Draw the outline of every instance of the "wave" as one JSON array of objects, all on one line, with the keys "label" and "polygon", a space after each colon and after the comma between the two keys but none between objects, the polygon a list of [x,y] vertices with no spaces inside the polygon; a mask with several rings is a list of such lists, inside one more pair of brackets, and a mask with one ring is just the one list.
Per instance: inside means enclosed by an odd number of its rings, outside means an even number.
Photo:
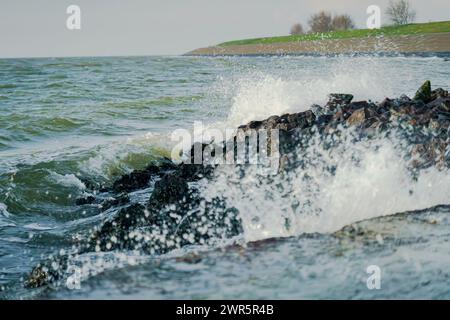
[{"label": "wave", "polygon": [[[352,92],[356,100],[369,98],[375,101],[380,101],[389,96],[393,96],[403,93],[409,94],[413,92],[396,92],[398,87],[397,81],[399,77],[398,70],[390,70],[388,65],[379,58],[367,57],[351,58],[342,57],[334,59],[329,59],[328,66],[325,71],[321,63],[317,65],[317,69],[313,66],[303,70],[298,66],[292,66],[292,74],[286,73],[279,75],[274,71],[270,74],[250,71],[248,75],[238,79],[234,85],[235,89],[231,107],[225,123],[226,125],[235,127],[253,120],[261,120],[273,115],[279,115],[290,112],[299,112],[307,110],[313,104],[324,105],[328,93],[341,92]],[[312,63],[317,64],[317,58],[303,57],[298,59],[300,65]],[[290,58],[287,63],[294,64]]]},{"label": "wave", "polygon": [[62,175],[52,171],[51,170],[49,178],[61,185],[67,187],[74,187],[80,190],[84,190],[86,189],[86,185],[77,177],[73,174],[68,174]]},{"label": "wave", "polygon": [[0,89],[12,89],[17,88],[17,85],[15,84],[0,84]]},{"label": "wave", "polygon": [[325,143],[316,137],[307,142],[306,152],[301,153],[302,166],[269,178],[261,177],[257,168],[249,166],[244,173],[229,166],[224,166],[212,181],[205,181],[202,187],[202,195],[208,202],[220,195],[225,198],[228,206],[238,209],[244,231],[245,241],[254,241],[276,237],[287,237],[307,233],[331,233],[355,222],[407,211],[412,211],[450,203],[450,174],[447,169],[429,168],[413,175],[409,155],[410,150],[399,137],[384,137],[355,143],[356,136],[351,132],[345,132],[333,149],[327,148]]},{"label": "wave", "polygon": [[4,216],[4,217],[8,218],[10,217],[10,213],[6,210],[8,209],[6,205],[5,204],[0,202],[0,215]]}]

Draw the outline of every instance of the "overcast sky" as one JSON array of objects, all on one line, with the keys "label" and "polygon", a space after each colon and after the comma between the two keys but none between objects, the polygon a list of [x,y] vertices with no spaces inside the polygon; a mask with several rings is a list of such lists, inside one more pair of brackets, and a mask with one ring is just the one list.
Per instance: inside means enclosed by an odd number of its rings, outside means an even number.
[{"label": "overcast sky", "polygon": [[[151,0],[0,0],[0,57],[71,56],[181,54],[190,50],[219,43],[224,41],[237,39],[288,34],[291,25],[301,21],[305,26],[310,14],[324,9],[334,13],[350,13],[358,27],[364,27],[367,18],[366,9],[371,4],[379,5],[383,12],[389,0]],[[424,22],[450,19],[450,0],[410,0],[417,12],[417,22]],[[66,26],[67,15],[66,10],[71,3],[81,7],[81,30],[68,30]],[[387,22],[382,15],[382,23]]]}]

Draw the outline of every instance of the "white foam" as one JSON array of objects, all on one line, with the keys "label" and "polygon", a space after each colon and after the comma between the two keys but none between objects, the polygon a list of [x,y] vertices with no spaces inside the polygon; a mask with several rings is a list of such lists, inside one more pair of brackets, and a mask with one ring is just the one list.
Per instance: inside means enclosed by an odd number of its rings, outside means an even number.
[{"label": "white foam", "polygon": [[68,174],[62,175],[55,172],[51,172],[50,174],[50,178],[57,183],[63,186],[68,187],[75,187],[80,190],[85,190],[86,188],[85,184],[77,177],[73,174]]},{"label": "white foam", "polygon": [[7,218],[11,217],[10,216],[10,214],[7,210],[7,206],[4,203],[0,203],[0,214]]},{"label": "white foam", "polygon": [[[274,71],[269,72],[254,71],[243,74],[232,83],[236,87],[227,121],[225,121],[225,125],[233,127],[255,120],[261,120],[273,115],[280,115],[284,113],[306,111],[313,103],[322,105],[326,102],[328,93],[350,93],[355,96],[355,100],[362,99],[382,100],[387,96],[391,97],[403,93],[410,94],[409,90],[398,93],[399,87],[405,84],[405,79],[408,75],[399,74],[399,66],[391,67],[396,58],[364,57],[345,57],[329,58],[307,57],[291,57],[283,63],[278,60],[273,63],[280,66],[282,73]],[[229,91],[230,83],[226,83],[223,91]]]},{"label": "white foam", "polygon": [[56,228],[52,226],[48,226],[38,223],[30,223],[23,226],[23,227],[27,229],[39,231],[45,231],[54,229]]},{"label": "white foam", "polygon": [[125,139],[119,139],[113,143],[106,144],[99,147],[91,157],[80,163],[80,171],[86,174],[108,179],[115,175],[119,175],[132,170],[141,168],[146,165],[152,160],[162,155],[166,156],[170,156],[170,151],[173,144],[170,140],[170,135],[149,132],[145,134],[129,137]]},{"label": "white foam", "polygon": [[[448,171],[440,171],[434,167],[421,171],[417,179],[413,179],[408,169],[408,162],[404,160],[404,151],[396,139],[382,139],[357,143],[352,142],[352,135],[348,134],[339,146],[330,150],[325,150],[319,140],[312,141],[304,157],[305,167],[292,170],[268,179],[260,178],[254,166],[250,167],[242,179],[238,172],[230,166],[223,166],[213,182],[204,181],[203,196],[208,199],[223,195],[227,200],[227,206],[238,208],[243,224],[244,236],[247,241],[251,241],[274,237],[282,237],[314,232],[327,233],[336,231],[344,226],[358,221],[400,212],[423,209],[437,205],[450,203],[450,175]],[[331,167],[337,168],[333,174],[326,170]]]}]

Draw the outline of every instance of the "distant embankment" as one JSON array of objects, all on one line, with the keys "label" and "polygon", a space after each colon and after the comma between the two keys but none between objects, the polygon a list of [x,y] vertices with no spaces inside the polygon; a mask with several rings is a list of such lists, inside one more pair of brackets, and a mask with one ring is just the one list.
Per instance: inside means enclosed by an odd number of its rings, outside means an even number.
[{"label": "distant embankment", "polygon": [[396,27],[387,27],[375,30],[356,30],[332,32],[323,34],[314,34],[240,40],[227,42],[215,46],[197,49],[187,53],[186,55],[273,55],[296,54],[330,54],[353,53],[392,52],[408,53],[431,52],[450,52],[450,21],[419,24],[413,24]]}]

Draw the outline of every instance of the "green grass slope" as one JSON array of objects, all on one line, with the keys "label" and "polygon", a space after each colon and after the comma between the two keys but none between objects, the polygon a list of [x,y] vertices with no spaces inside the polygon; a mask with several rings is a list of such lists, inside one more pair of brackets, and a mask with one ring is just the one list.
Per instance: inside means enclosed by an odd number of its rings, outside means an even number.
[{"label": "green grass slope", "polygon": [[265,44],[289,42],[311,41],[316,40],[335,39],[358,38],[382,36],[390,37],[391,36],[410,35],[436,33],[450,32],[450,21],[444,21],[440,22],[436,22],[412,24],[397,26],[389,26],[378,29],[358,29],[343,31],[336,31],[325,33],[314,34],[296,35],[271,37],[248,39],[238,40],[221,43],[217,46],[245,45],[248,44]]}]

